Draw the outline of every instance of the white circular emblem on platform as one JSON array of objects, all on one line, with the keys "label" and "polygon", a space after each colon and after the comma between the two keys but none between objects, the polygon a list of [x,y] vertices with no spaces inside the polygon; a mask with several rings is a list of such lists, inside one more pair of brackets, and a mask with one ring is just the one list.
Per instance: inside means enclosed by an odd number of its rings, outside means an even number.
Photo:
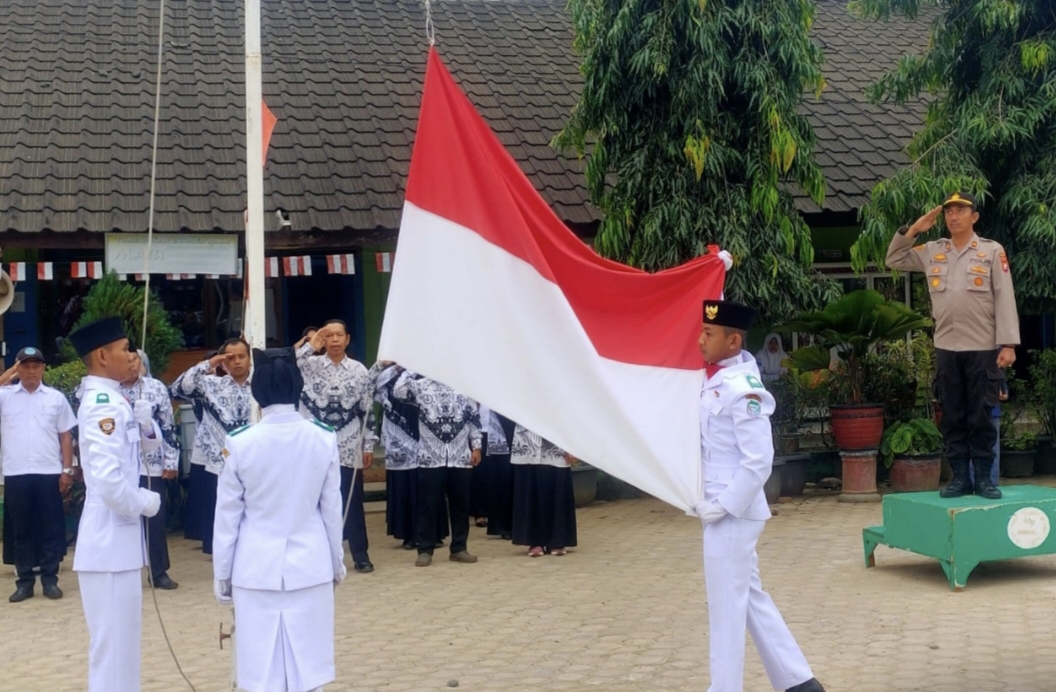
[{"label": "white circular emblem on platform", "polygon": [[1026,550],[1037,548],[1045,542],[1049,535],[1051,527],[1049,517],[1040,509],[1033,507],[1027,507],[1017,511],[1010,517],[1007,530],[1009,538],[1017,547]]}]

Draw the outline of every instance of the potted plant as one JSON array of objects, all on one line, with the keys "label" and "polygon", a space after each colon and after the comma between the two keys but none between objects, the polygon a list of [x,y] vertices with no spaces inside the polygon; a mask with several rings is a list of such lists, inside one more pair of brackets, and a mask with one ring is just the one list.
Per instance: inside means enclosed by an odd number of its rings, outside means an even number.
[{"label": "potted plant", "polygon": [[1017,431],[1016,424],[1023,410],[1006,405],[1002,407],[1002,412],[1000,422],[1000,463],[1001,475],[1008,478],[1022,478],[1029,477],[1034,474],[1036,454],[1036,437],[1033,433]]},{"label": "potted plant", "polygon": [[1045,431],[1037,437],[1037,454],[1034,471],[1039,474],[1056,474],[1056,450],[1054,450],[1054,439],[1056,439],[1056,348],[1033,352],[1036,361],[1029,368],[1031,383],[1031,408]]},{"label": "potted plant", "polygon": [[792,369],[767,384],[767,389],[774,396],[776,407],[771,419],[773,427],[775,454],[794,454],[799,452],[799,430],[806,415],[804,405],[804,384],[801,380],[802,374]]},{"label": "potted plant", "polygon": [[818,312],[807,313],[781,327],[779,331],[808,333],[814,337],[815,345],[796,351],[790,358],[790,364],[803,372],[830,368],[830,351],[834,350],[840,362],[836,366],[830,389],[829,411],[833,433],[843,461],[843,500],[879,500],[876,490],[876,455],[884,430],[884,409],[882,401],[869,401],[865,395],[867,388],[866,360],[879,344],[903,338],[912,331],[927,328],[931,322],[903,304],[886,300],[880,293],[870,290],[859,290],[847,294]]},{"label": "potted plant", "polygon": [[890,470],[891,487],[894,491],[903,492],[937,490],[940,481],[942,437],[934,422],[928,418],[918,417],[903,421],[897,421],[886,428],[881,442],[880,453],[884,463]]}]

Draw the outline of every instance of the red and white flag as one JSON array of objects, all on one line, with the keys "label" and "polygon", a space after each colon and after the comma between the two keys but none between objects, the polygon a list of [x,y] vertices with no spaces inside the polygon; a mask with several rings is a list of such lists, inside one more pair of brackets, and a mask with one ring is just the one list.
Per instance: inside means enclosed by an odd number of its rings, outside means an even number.
[{"label": "red and white flag", "polygon": [[279,265],[279,258],[275,257],[264,257],[264,273],[266,278],[276,278],[280,276]]},{"label": "red and white flag", "polygon": [[[141,273],[136,273],[131,275],[135,281],[145,281],[145,274]],[[128,281],[129,275],[124,273],[116,275],[120,281]],[[175,275],[168,275],[166,277],[170,278]],[[177,277],[180,275],[176,275]]]},{"label": "red and white flag", "polygon": [[390,273],[392,270],[392,253],[387,252],[375,253],[376,267],[376,271],[380,273]]},{"label": "red and white flag", "polygon": [[702,319],[702,300],[720,297],[727,268],[716,249],[679,267],[653,275],[600,257],[570,231],[549,208],[447,72],[435,51],[431,49],[398,241],[399,269],[393,272],[378,355],[444,383],[544,436],[570,453],[681,509],[690,510],[700,496],[700,397],[704,367],[697,345]]},{"label": "red and white flag", "polygon": [[311,256],[291,256],[283,258],[283,267],[285,276],[289,277],[304,276],[311,276]]},{"label": "red and white flag", "polygon": [[103,274],[102,262],[71,262],[71,278],[101,278]]},{"label": "red and white flag", "polygon": [[8,272],[10,279],[14,282],[23,281],[27,280],[26,269],[26,262],[13,262],[9,264],[9,268]]},{"label": "red and white flag", "polygon": [[354,254],[337,254],[327,256],[328,273],[335,274],[351,275],[355,274],[355,269]]},{"label": "red and white flag", "polygon": [[182,280],[195,279],[197,275],[196,274],[182,273],[171,273],[166,275],[166,279],[171,280]]},{"label": "red and white flag", "polygon": [[37,268],[37,277],[39,281],[53,280],[54,278],[53,262],[39,262]]}]

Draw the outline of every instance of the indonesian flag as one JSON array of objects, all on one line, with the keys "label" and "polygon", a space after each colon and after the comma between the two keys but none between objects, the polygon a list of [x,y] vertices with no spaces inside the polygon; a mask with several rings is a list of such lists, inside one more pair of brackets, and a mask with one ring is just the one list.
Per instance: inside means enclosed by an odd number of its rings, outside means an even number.
[{"label": "indonesian flag", "polygon": [[391,273],[392,269],[392,253],[386,252],[376,253],[375,257],[376,265],[376,271],[379,273]]},{"label": "indonesian flag", "polygon": [[276,278],[280,277],[280,272],[279,267],[280,265],[278,257],[265,257],[264,262],[265,278]]},{"label": "indonesian flag", "polygon": [[9,269],[8,274],[12,282],[27,281],[26,262],[13,262],[9,264]]},{"label": "indonesian flag", "polygon": [[262,99],[261,106],[262,104],[262,160],[266,167],[267,154],[272,134],[277,123],[277,118]]},{"label": "indonesian flag", "polygon": [[54,279],[54,271],[52,262],[39,262],[37,269],[37,278],[41,281]]},{"label": "indonesian flag", "polygon": [[335,255],[327,255],[327,259],[328,273],[333,274],[351,275],[355,274],[355,267],[354,254],[337,254]]},{"label": "indonesian flag", "polygon": [[284,273],[287,277],[306,276],[311,276],[311,256],[292,256],[283,258],[283,263]]},{"label": "indonesian flag", "polygon": [[101,278],[103,274],[102,262],[97,261],[95,262],[71,262],[71,278]]},{"label": "indonesian flag", "polygon": [[702,300],[720,297],[727,268],[716,250],[671,270],[651,274],[599,257],[561,222],[539,195],[431,50],[397,248],[401,261],[393,273],[379,349],[379,359],[390,360],[444,383],[540,434],[577,457],[681,509],[690,510],[700,497],[700,400],[704,366],[697,345],[702,319]]}]

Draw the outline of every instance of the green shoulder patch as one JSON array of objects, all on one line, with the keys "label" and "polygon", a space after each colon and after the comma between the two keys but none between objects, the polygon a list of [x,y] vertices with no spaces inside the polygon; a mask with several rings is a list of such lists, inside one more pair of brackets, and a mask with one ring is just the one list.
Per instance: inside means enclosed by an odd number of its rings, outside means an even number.
[{"label": "green shoulder patch", "polygon": [[252,426],[248,424],[237,428],[229,433],[229,436],[235,436],[249,429]]},{"label": "green shoulder patch", "polygon": [[111,403],[108,394],[104,393],[98,393],[94,402],[98,404]]},{"label": "green shoulder patch", "polygon": [[764,385],[753,375],[749,374],[745,376],[748,384],[753,388],[765,389]]},{"label": "green shoulder patch", "polygon": [[333,427],[317,419],[312,418],[312,421],[314,424],[330,432],[335,432]]}]

